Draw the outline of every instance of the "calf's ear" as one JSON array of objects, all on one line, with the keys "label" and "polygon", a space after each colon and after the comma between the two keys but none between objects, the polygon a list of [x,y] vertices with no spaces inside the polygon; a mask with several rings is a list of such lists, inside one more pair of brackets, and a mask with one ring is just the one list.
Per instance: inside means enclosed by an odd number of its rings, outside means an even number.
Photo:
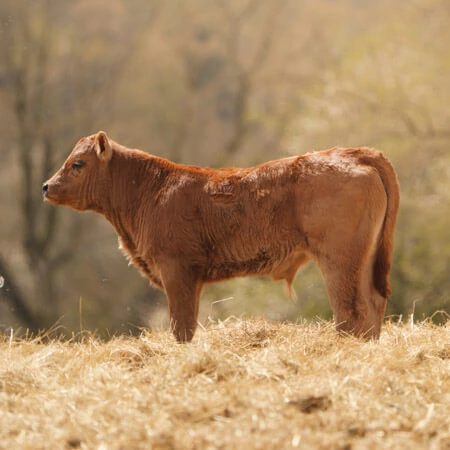
[{"label": "calf's ear", "polygon": [[99,159],[106,162],[110,160],[112,155],[112,149],[110,141],[106,133],[100,130],[95,137],[95,148],[97,155]]}]

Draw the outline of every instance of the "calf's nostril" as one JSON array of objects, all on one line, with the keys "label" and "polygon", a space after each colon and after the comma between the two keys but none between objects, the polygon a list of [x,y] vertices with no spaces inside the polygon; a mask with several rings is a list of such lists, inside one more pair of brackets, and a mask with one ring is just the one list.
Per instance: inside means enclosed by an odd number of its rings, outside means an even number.
[{"label": "calf's nostril", "polygon": [[45,183],[42,188],[43,192],[46,193],[48,192],[48,185],[49,184]]}]

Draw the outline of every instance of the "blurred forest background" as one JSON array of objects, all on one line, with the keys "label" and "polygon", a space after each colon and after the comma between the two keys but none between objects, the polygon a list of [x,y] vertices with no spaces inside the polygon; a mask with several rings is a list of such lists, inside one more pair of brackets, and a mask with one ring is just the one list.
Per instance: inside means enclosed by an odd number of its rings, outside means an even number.
[{"label": "blurred forest background", "polygon": [[[117,239],[110,225],[100,216],[53,207],[41,201],[41,183],[60,166],[78,139],[102,129],[120,143],[180,162],[216,167],[253,165],[267,160],[337,146],[372,146],[383,150],[396,166],[401,183],[402,201],[396,236],[396,253],[391,277],[393,292],[387,314],[424,318],[439,310],[450,311],[450,2],[446,0],[219,0],[2,0],[0,4],[0,299],[0,328],[38,329],[57,323],[70,333],[84,327],[104,333],[135,332],[139,326],[164,326],[167,317],[165,295],[149,286],[117,249]],[[332,315],[320,275],[313,264],[300,271],[295,287],[299,300],[294,304],[284,296],[284,287],[264,279],[240,279],[208,287],[202,297],[202,319],[248,314],[283,320]]]}]

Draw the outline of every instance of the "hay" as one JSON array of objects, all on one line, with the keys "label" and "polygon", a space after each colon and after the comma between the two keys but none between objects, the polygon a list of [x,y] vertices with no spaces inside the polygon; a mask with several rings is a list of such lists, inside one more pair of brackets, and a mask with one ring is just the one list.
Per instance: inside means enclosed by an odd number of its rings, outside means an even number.
[{"label": "hay", "polygon": [[298,448],[306,449],[415,448],[450,449],[450,325],[437,326],[428,321],[418,324],[385,324],[380,342],[367,342],[337,336],[330,322],[286,324],[256,320],[231,319],[200,329],[192,344],[178,345],[167,331],[143,332],[139,338],[117,337],[105,343],[86,333],[66,343],[57,339],[17,339],[6,336],[0,341],[0,449],[79,449],[263,449]]}]

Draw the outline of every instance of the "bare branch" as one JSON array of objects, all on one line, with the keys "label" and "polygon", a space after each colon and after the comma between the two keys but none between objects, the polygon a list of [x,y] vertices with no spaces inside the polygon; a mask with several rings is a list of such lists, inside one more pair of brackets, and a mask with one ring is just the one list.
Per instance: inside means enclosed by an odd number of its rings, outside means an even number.
[{"label": "bare branch", "polygon": [[251,97],[254,89],[255,79],[257,75],[266,65],[271,54],[277,35],[276,31],[281,13],[289,0],[283,0],[275,2],[270,2],[258,44],[250,63],[241,61],[239,57],[239,44],[244,39],[243,30],[246,20],[265,4],[260,0],[250,0],[239,13],[234,13],[228,5],[223,2],[220,5],[228,22],[227,53],[229,63],[234,69],[237,81],[234,122],[234,130],[225,148],[228,155],[235,154],[241,146],[248,131],[247,116]]},{"label": "bare branch", "polygon": [[356,92],[347,90],[343,92],[349,96],[350,96],[355,98],[360,101],[364,102],[369,108],[376,112],[380,112],[381,111],[394,113],[404,124],[411,135],[419,137],[424,133],[419,129],[419,126],[406,112],[403,108],[399,108],[384,104],[383,104],[376,100],[368,97]]},{"label": "bare branch", "polygon": [[232,155],[237,152],[247,132],[247,127],[245,114],[248,108],[248,103],[251,91],[251,86],[248,78],[246,74],[242,74],[238,81],[238,87],[236,97],[236,107],[234,121],[234,132],[225,148],[228,155]]},{"label": "bare branch", "polygon": [[[52,270],[57,267],[61,266],[73,258],[74,251],[73,246],[73,242],[77,242],[81,239],[83,232],[83,223],[82,219],[78,216],[74,216],[69,228],[66,233],[70,236],[70,239],[65,240],[63,244],[58,245],[58,252],[55,254],[47,257],[47,262],[49,266],[50,270]],[[56,208],[50,208],[52,210]],[[49,231],[53,233],[50,229]]]},{"label": "bare branch", "polygon": [[8,303],[19,320],[27,327],[33,330],[38,330],[38,320],[31,311],[26,302],[24,296],[2,257],[0,255],[0,274],[4,280],[3,285],[0,290],[0,299],[2,299]]},{"label": "bare branch", "polygon": [[253,60],[248,69],[248,73],[252,74],[259,70],[266,63],[275,39],[277,23],[281,13],[287,2],[286,0],[282,1],[280,0],[273,3],[271,8],[269,9],[264,27],[264,33]]}]

